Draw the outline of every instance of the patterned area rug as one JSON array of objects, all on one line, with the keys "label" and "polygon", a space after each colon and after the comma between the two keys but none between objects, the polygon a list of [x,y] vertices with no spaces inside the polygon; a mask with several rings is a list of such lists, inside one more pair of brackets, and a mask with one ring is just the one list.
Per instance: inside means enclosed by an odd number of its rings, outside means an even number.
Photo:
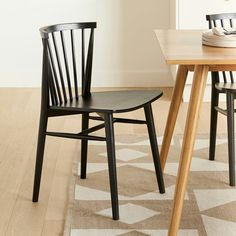
[{"label": "patterned area rug", "polygon": [[[157,190],[157,185],[148,137],[142,135],[116,136],[116,145],[120,215],[120,221],[113,221],[112,218],[106,154],[105,142],[90,142],[89,148],[88,169],[87,179],[82,181],[79,177],[79,166],[77,162],[71,190],[71,199],[68,209],[68,213],[65,228],[65,235],[78,236],[166,236],[169,223],[178,165],[178,160],[182,139],[182,135],[175,135],[172,141],[169,157],[164,176],[166,188],[166,193],[162,196]],[[225,135],[218,135],[216,154],[216,161],[208,161],[208,137],[199,134],[196,139],[187,192],[185,198],[184,207],[178,236],[236,236],[236,188],[228,186],[227,140]],[[162,137],[158,137],[158,142],[160,146],[162,142]]]}]

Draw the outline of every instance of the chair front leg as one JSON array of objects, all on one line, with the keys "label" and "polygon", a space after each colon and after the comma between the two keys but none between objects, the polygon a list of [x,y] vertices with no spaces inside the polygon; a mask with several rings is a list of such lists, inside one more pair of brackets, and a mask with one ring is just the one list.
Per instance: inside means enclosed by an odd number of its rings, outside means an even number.
[{"label": "chair front leg", "polygon": [[210,136],[209,155],[209,160],[215,160],[215,156],[216,138],[217,124],[218,114],[217,110],[214,108],[218,106],[219,98],[219,93],[215,87],[215,83],[219,82],[219,76],[218,72],[212,72],[211,74],[212,78],[212,82],[211,99],[211,106],[210,125]]},{"label": "chair front leg", "polygon": [[48,119],[47,115],[45,111],[41,111],[39,126],[38,137],[37,149],[36,154],[35,172],[34,181],[33,194],[32,201],[34,202],[38,202],[39,193],[40,189],[41,175],[42,171],[43,161],[44,152],[46,135],[45,133],[47,128],[47,123]]},{"label": "chair front leg", "polygon": [[[87,160],[88,143],[88,140],[81,140],[81,163],[80,178],[82,179],[86,179]],[[82,114],[82,131],[88,129],[89,123],[89,113],[86,113]]]},{"label": "chair front leg", "polygon": [[115,152],[115,141],[114,134],[113,117],[112,113],[105,113],[104,116],[105,127],[106,139],[107,150],[108,166],[109,171],[110,189],[111,193],[112,211],[114,221],[119,219],[119,209],[117,183],[116,163]]},{"label": "chair front leg", "polygon": [[154,122],[151,104],[149,104],[144,107],[144,108],[147,125],[149,136],[151,147],[154,164],[156,173],[156,176],[159,188],[160,193],[165,193],[165,189],[162,171],[160,160],[159,152],[158,148],[156,135]]},{"label": "chair front leg", "polygon": [[228,147],[229,165],[229,172],[230,186],[235,186],[235,150],[234,131],[234,94],[230,92],[227,91],[226,93],[227,111],[227,119],[228,137]]}]

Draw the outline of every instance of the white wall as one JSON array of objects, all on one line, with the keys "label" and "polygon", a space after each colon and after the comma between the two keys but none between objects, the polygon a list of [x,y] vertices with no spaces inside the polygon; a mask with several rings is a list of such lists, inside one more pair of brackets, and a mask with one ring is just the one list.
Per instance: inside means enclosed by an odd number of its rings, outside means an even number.
[{"label": "white wall", "polygon": [[169,1],[163,0],[51,0],[2,0],[1,5],[0,24],[1,28],[0,59],[0,86],[10,86],[14,87],[21,86],[39,86],[41,79],[41,42],[38,29],[42,26],[57,23],[83,21],[97,21],[98,26],[95,36],[95,53],[94,62],[93,85],[98,86],[170,86],[172,82],[168,67],[166,66],[154,35],[153,29],[158,28],[169,28]]},{"label": "white wall", "polygon": [[231,12],[236,12],[236,1],[234,0],[197,0],[199,1],[191,0],[178,0],[178,9],[179,7],[178,22],[179,26],[183,29],[190,29],[192,28],[197,29],[201,29],[208,28],[208,25],[205,18],[205,15],[208,14],[224,13]]}]

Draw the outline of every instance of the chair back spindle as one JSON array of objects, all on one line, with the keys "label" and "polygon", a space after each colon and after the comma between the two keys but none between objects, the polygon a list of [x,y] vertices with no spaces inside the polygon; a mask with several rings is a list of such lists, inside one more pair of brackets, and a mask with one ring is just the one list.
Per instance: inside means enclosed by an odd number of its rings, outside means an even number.
[{"label": "chair back spindle", "polygon": [[70,30],[71,36],[71,45],[72,53],[73,69],[74,84],[75,92],[75,98],[77,99],[79,98],[78,89],[77,76],[76,61],[75,50],[74,39],[74,35],[73,30]]}]

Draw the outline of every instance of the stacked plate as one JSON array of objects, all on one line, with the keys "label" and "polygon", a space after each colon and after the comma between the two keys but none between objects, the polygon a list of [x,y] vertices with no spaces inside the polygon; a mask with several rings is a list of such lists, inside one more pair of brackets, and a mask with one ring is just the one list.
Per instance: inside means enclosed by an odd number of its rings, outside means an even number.
[{"label": "stacked plate", "polygon": [[203,32],[202,37],[202,44],[210,46],[219,47],[236,47],[236,28],[221,28],[217,27],[210,30]]}]

